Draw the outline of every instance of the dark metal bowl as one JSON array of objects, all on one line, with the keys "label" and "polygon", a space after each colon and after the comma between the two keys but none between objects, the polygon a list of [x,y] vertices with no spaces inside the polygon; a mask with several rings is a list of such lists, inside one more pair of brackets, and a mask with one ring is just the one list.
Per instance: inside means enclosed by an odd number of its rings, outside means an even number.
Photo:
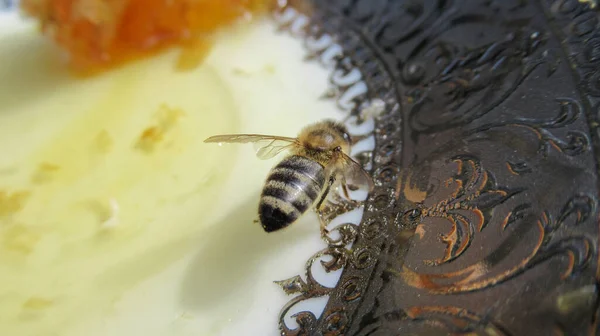
[{"label": "dark metal bowl", "polygon": [[[342,49],[333,51],[331,42],[310,56],[330,60],[342,75],[358,68],[369,91],[341,103],[350,104],[350,116],[361,116],[365,103],[379,102],[384,112],[375,117],[375,151],[363,155],[377,186],[366,202],[362,225],[342,228],[345,241],[333,243],[319,254],[334,257],[327,269],[344,269],[336,288],[324,288],[309,274],[307,282],[297,277],[281,283],[288,293],[298,294],[282,312],[280,328],[287,335],[599,335],[598,282],[598,168],[600,156],[600,15],[594,3],[574,0],[466,0],[460,1],[314,0],[312,12],[290,1],[280,9],[280,15],[294,8],[310,19],[306,25],[282,25],[314,42],[327,35]],[[309,298],[328,295],[326,310],[320,315],[309,311],[294,315],[300,327],[292,330],[282,319],[296,303]],[[334,96],[341,100],[351,86],[338,85]]]}]

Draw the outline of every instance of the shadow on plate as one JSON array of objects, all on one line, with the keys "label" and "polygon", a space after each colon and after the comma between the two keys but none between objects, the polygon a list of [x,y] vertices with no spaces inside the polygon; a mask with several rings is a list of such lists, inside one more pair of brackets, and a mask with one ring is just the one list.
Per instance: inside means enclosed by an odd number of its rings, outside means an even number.
[{"label": "shadow on plate", "polygon": [[210,228],[204,231],[200,249],[190,265],[184,280],[181,296],[181,302],[186,309],[199,310],[215,309],[219,305],[227,303],[231,298],[243,295],[244,291],[249,291],[253,289],[245,287],[248,283],[269,282],[282,279],[259,278],[261,268],[265,258],[273,254],[279,253],[286,244],[297,241],[317,232],[318,226],[312,226],[305,222],[297,223],[279,232],[269,233],[264,232],[259,223],[252,222],[257,218],[257,202],[259,195],[256,196]]}]

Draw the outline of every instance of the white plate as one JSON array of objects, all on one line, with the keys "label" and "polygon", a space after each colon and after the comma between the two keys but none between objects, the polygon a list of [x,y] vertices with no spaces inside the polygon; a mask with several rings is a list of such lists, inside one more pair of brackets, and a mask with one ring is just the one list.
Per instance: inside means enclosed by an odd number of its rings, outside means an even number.
[{"label": "white plate", "polygon": [[[177,201],[177,195],[166,192],[144,197],[157,201],[140,202],[159,219],[128,218],[127,195],[101,201],[122,217],[116,224],[127,228],[128,220],[148,225],[141,234],[152,242],[137,241],[135,247],[113,243],[125,253],[122,259],[109,254],[93,273],[75,268],[57,270],[47,252],[23,256],[18,263],[0,265],[0,270],[18,279],[27,271],[28,286],[8,286],[0,289],[0,298],[10,298],[0,309],[0,334],[38,336],[38,330],[46,330],[45,335],[77,336],[124,335],[279,335],[277,327],[279,311],[289,299],[273,281],[304,274],[304,263],[317,251],[326,246],[319,238],[318,221],[313,213],[306,215],[295,225],[279,233],[266,234],[254,221],[261,186],[268,170],[276,161],[260,161],[255,158],[250,145],[225,149],[234,155],[227,167],[213,174],[225,174],[221,185],[212,188],[219,193],[210,200],[215,203],[202,215],[197,215],[198,227],[189,226],[190,216],[176,216],[183,211],[192,211],[203,196],[191,196],[184,202]],[[318,99],[329,86],[330,70],[317,63],[302,62],[305,51],[300,40],[275,31],[274,22],[261,22],[249,30],[218,42],[206,62],[212,69],[198,72],[197,76],[216,76],[231,98],[218,103],[228,107],[231,126],[220,121],[213,131],[250,132],[294,136],[303,125],[324,118],[340,118],[344,115],[333,102]],[[64,134],[74,120],[88,113],[91,119],[95,114],[81,108],[86,103],[76,99],[88,94],[93,98],[119,76],[134,81],[143,76],[145,92],[155,92],[140,104],[154,104],[164,91],[167,103],[190,101],[190,106],[209,99],[188,86],[179,88],[177,80],[170,81],[158,76],[170,72],[164,61],[158,68],[136,65],[121,72],[107,74],[75,85],[60,75],[25,76],[18,85],[5,85],[5,98],[19,109],[0,108],[0,123],[14,125],[2,141],[18,141],[21,146],[0,160],[0,171],[17,171],[13,177],[0,177],[0,188],[24,184],[18,172],[36,168],[23,163],[41,148]],[[49,71],[50,50],[31,24],[20,19],[15,11],[0,12],[0,42],[15,38],[24,40],[10,44],[14,53],[0,51],[10,62],[0,60],[0,73],[15,73],[24,63],[34,67],[41,61],[40,72]],[[212,128],[199,126],[210,120],[208,113],[220,113],[214,106],[203,114],[198,111],[185,111],[198,126],[198,134],[193,134],[193,125],[181,126],[190,133],[198,156],[210,150],[214,158],[220,154],[199,144]],[[181,159],[180,165],[171,167],[168,171],[180,169],[186,180],[177,185],[195,185],[206,176],[192,174]],[[310,309],[319,315],[327,299],[321,297],[294,308]],[[334,286],[341,273],[328,274],[316,269],[320,281],[329,286]],[[141,179],[134,187],[150,195],[157,185]],[[48,100],[65,107],[51,115],[41,108]],[[29,297],[38,299],[34,312],[24,313],[22,303]],[[33,217],[25,208],[10,219],[11,223]],[[138,113],[139,108],[129,106],[113,112],[119,114]],[[357,224],[362,214],[358,211],[343,218]],[[180,157],[190,154],[189,165],[202,164],[202,160],[185,151]],[[53,209],[48,205],[47,214],[35,214],[51,222]],[[33,278],[37,263],[48,272]],[[115,128],[137,127],[134,121],[128,126],[118,123],[106,124]],[[62,251],[68,243],[62,239],[54,248]],[[117,138],[112,147],[130,146]],[[123,172],[115,170],[102,173],[123,177]],[[31,93],[22,96],[23,87],[32,87]],[[65,142],[63,152],[70,152],[70,142]],[[372,141],[366,141],[359,146],[373,147]],[[368,122],[359,132],[370,131]],[[0,238],[7,233],[0,224]],[[182,92],[178,96],[171,91],[173,87]],[[15,101],[20,91],[23,101]],[[65,265],[78,265],[73,260]],[[89,254],[97,258],[98,251]],[[201,195],[203,189],[193,191]],[[83,234],[78,239],[90,238]]]}]

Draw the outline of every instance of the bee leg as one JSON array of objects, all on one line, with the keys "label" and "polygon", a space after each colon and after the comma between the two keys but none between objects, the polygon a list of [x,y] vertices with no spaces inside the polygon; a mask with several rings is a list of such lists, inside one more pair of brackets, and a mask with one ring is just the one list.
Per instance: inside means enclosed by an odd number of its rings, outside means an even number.
[{"label": "bee leg", "polygon": [[333,177],[330,177],[326,187],[319,200],[317,204],[316,205],[316,209],[321,212],[324,202],[327,198],[331,189],[331,188],[335,181],[335,177],[331,176]]},{"label": "bee leg", "polygon": [[361,202],[352,199],[349,194],[348,187],[346,179],[342,176],[341,184],[342,190],[346,199],[344,200],[339,199],[348,206],[352,208],[355,208],[359,206]]},{"label": "bee leg", "polygon": [[361,206],[362,202],[350,199],[347,199],[338,193],[332,193],[330,198],[327,199],[320,212],[320,216],[324,218],[326,221],[330,221],[334,218],[338,216],[351,211]]},{"label": "bee leg", "polygon": [[345,179],[344,179],[341,184],[343,193],[346,198],[346,199],[351,200],[348,189]]},{"label": "bee leg", "polygon": [[335,177],[331,176],[328,181],[326,187],[317,203],[315,208],[319,218],[320,223],[321,235],[322,237],[328,235],[329,231],[326,227],[328,223],[325,217],[324,212],[324,208],[323,206],[328,196],[332,186],[335,182]]}]

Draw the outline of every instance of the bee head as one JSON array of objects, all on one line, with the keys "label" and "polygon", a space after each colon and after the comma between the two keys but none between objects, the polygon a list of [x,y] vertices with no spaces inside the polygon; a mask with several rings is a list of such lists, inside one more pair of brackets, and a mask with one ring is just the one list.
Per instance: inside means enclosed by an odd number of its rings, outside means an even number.
[{"label": "bee head", "polygon": [[326,120],[306,127],[302,132],[299,137],[304,146],[310,149],[315,150],[322,151],[341,150],[345,152],[349,150],[352,141],[350,134],[345,126],[341,123],[331,120]]}]

